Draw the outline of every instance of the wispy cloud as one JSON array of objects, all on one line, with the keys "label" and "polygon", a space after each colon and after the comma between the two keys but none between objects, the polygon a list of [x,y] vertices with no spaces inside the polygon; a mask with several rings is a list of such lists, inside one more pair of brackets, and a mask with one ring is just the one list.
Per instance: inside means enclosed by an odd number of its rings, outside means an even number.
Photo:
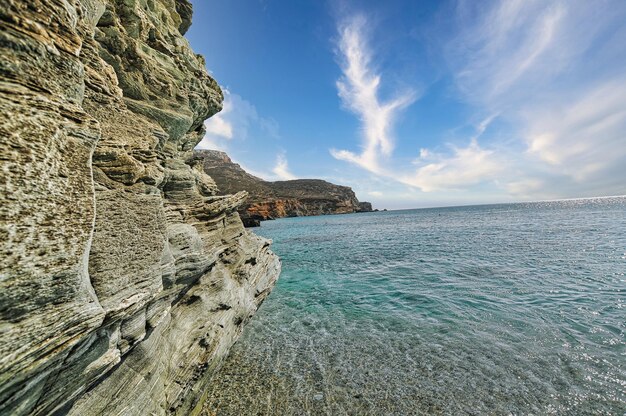
[{"label": "wispy cloud", "polygon": [[580,183],[592,175],[599,173],[615,164],[626,166],[626,78],[615,81],[610,81],[592,88],[579,96],[576,101],[556,104],[552,104],[547,108],[541,108],[523,111],[528,131],[526,137],[529,152]]},{"label": "wispy cloud", "polygon": [[509,0],[484,3],[458,2],[458,32],[450,39],[447,52],[456,83],[463,98],[479,112],[496,112],[510,124],[509,136],[521,139],[528,152],[515,155],[520,177],[513,180],[505,187],[509,192],[542,195],[548,192],[557,192],[556,196],[572,196],[591,193],[605,194],[626,192],[626,183],[614,180],[616,172],[626,175],[626,26],[626,3],[619,1],[590,2],[582,0],[561,1]]},{"label": "wispy cloud", "polygon": [[565,6],[558,1],[508,0],[476,3],[459,1],[457,11],[459,15],[457,33],[448,45],[448,57],[452,64],[458,86],[468,99],[475,101],[503,104],[511,99],[507,94],[516,89],[521,81],[530,81],[535,82],[562,67],[567,57],[565,52],[550,53],[553,45],[559,42],[566,15]]},{"label": "wispy cloud", "polygon": [[276,163],[272,171],[275,176],[277,180],[290,180],[297,179],[297,177],[289,171],[288,163],[285,152],[278,154],[276,158]]},{"label": "wispy cloud", "polygon": [[[278,123],[273,119],[260,116],[253,104],[227,89],[223,89],[225,98],[222,111],[205,122],[206,130],[205,138],[195,147],[199,149],[213,149],[228,152],[232,159],[241,165],[244,170],[253,175],[268,181],[297,179],[297,178],[289,169],[285,150],[278,150],[275,159],[275,163],[272,167],[272,156],[276,150],[272,148],[277,146],[274,139],[280,139]],[[265,158],[259,163],[251,163],[248,156],[250,148],[256,149],[254,153],[257,157],[260,153]],[[247,139],[251,142],[244,143]],[[242,162],[240,158],[247,162]]]},{"label": "wispy cloud", "polygon": [[400,111],[416,100],[416,93],[412,90],[401,91],[394,97],[386,101],[380,99],[381,76],[376,73],[372,59],[372,52],[367,42],[365,31],[367,20],[363,15],[358,15],[342,21],[339,25],[338,53],[343,76],[336,84],[343,106],[358,116],[362,124],[362,131],[363,137],[362,150],[359,154],[346,150],[331,149],[331,153],[335,158],[357,164],[371,172],[382,173],[381,157],[390,157],[394,148],[394,140],[392,136],[392,132],[395,119]]},{"label": "wispy cloud", "polygon": [[261,179],[267,181],[278,181],[298,179],[298,177],[291,172],[288,165],[286,154],[283,150],[276,154],[274,165],[270,170],[262,169],[260,170],[241,161],[236,158],[231,157],[234,163],[239,164],[242,169],[248,173]]},{"label": "wispy cloud", "polygon": [[406,184],[417,187],[426,192],[464,188],[488,180],[495,180],[504,169],[504,162],[491,150],[487,150],[480,147],[474,138],[467,147],[462,148],[450,145],[452,155],[437,154],[422,148],[420,158],[414,161],[418,168],[414,174],[400,176],[399,180]]},{"label": "wispy cloud", "polygon": [[201,142],[196,147],[200,149],[211,149],[228,150],[228,145],[231,140],[247,140],[252,130],[255,134],[255,138],[261,133],[264,137],[275,138],[279,137],[278,128],[278,123],[273,119],[262,117],[258,114],[256,107],[248,101],[227,89],[223,89],[224,93],[224,102],[222,111],[205,121],[206,132],[205,136]]},{"label": "wispy cloud", "polygon": [[477,138],[483,133],[498,114],[494,113],[480,122],[476,129],[476,135],[470,139],[470,144],[465,148],[449,145],[450,154],[435,153],[423,147],[420,152],[420,158],[416,160],[417,170],[409,169],[402,170],[388,165],[394,149],[393,127],[399,112],[416,100],[417,96],[414,90],[403,90],[387,102],[381,102],[380,96],[381,76],[375,70],[376,66],[373,61],[373,52],[368,44],[364,31],[367,21],[361,14],[340,22],[338,29],[340,35],[338,46],[343,77],[336,83],[343,105],[358,116],[362,123],[363,137],[362,153],[358,154],[350,151],[332,149],[331,153],[335,158],[353,163],[375,174],[388,177],[426,192],[458,188],[464,186],[473,185],[484,180],[493,179],[496,174],[502,170],[500,163],[490,150],[483,149],[478,145]]},{"label": "wispy cloud", "polygon": [[233,126],[230,120],[233,109],[233,101],[228,90],[224,90],[225,98],[222,111],[210,118],[205,122],[206,136],[224,138],[229,140],[233,138]]},{"label": "wispy cloud", "polygon": [[[583,196],[626,193],[626,76],[626,2],[611,0],[591,2],[584,0],[497,0],[482,2],[458,0],[441,50],[454,87],[451,92],[466,105],[470,119],[476,120],[474,134],[468,134],[465,141],[457,137],[454,145],[423,147],[411,167],[402,165],[394,155],[393,127],[399,113],[416,99],[414,91],[403,91],[386,103],[380,100],[381,75],[376,71],[375,52],[370,47],[364,34],[366,19],[362,16],[344,20],[339,26],[338,48],[343,77],[336,83],[343,105],[358,116],[362,123],[363,135],[362,151],[331,150],[335,158],[351,162],[381,177],[387,177],[425,192],[452,191],[467,192],[473,190],[518,198]],[[497,135],[490,130],[496,120]]]}]

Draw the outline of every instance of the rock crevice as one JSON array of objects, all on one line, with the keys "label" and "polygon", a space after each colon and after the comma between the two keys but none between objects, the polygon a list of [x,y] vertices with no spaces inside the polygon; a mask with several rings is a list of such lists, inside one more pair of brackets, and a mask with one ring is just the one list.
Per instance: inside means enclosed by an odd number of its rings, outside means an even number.
[{"label": "rock crevice", "polygon": [[6,0],[0,9],[2,61],[0,65],[0,111],[2,118],[0,153],[3,174],[0,207],[2,257],[0,267],[0,414],[189,414],[196,406],[213,371],[271,289],[280,271],[280,263],[269,247],[269,242],[245,230],[237,213],[247,194],[218,195],[215,181],[190,161],[192,149],[204,135],[203,121],[221,110],[223,95],[217,83],[207,74],[202,57],[194,54],[183,36],[191,21],[191,4],[186,0]]}]

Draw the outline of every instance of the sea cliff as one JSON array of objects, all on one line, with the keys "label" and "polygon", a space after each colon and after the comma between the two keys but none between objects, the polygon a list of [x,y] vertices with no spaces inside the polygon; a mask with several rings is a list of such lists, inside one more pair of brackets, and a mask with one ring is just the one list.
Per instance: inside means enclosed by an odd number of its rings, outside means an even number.
[{"label": "sea cliff", "polygon": [[257,221],[285,217],[335,214],[372,211],[371,202],[359,202],[354,192],[350,187],[333,184],[319,179],[301,179],[269,182],[250,174],[230,159],[226,153],[215,150],[196,150],[193,155],[194,163],[214,179],[221,194],[229,194],[245,191],[249,193],[247,201],[239,207],[239,211],[242,218],[247,225],[255,225]]},{"label": "sea cliff", "polygon": [[223,95],[216,81],[207,74],[202,56],[194,54],[183,36],[191,22],[191,4],[186,0],[5,0],[0,8],[1,33],[0,92],[2,179],[0,183],[0,414],[144,415],[189,414],[200,408],[202,394],[213,372],[271,289],[281,270],[278,258],[269,250],[270,242],[245,230],[237,213],[247,194],[218,195],[215,180],[189,162],[193,148],[204,135],[203,121],[221,110]]}]

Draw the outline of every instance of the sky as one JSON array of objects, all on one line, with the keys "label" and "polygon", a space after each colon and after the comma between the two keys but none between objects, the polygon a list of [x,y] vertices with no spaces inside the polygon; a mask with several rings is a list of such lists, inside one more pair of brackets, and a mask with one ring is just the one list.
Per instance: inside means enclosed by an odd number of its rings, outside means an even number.
[{"label": "sky", "polygon": [[206,121],[207,133],[197,148],[224,150],[247,171],[268,180],[319,178],[352,187],[360,200],[371,201],[375,208],[393,209],[618,195],[626,195],[626,0],[437,0],[346,1],[299,0],[194,0],[193,24],[186,35],[195,51],[205,56],[207,68],[225,92],[224,110]]}]

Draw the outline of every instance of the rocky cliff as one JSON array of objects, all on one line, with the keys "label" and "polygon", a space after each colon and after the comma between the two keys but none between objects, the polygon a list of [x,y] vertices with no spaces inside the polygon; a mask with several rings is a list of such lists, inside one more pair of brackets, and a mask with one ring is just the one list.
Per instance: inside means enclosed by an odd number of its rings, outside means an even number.
[{"label": "rocky cliff", "polygon": [[371,203],[365,202],[359,202],[351,188],[333,184],[319,179],[304,179],[270,182],[254,176],[248,173],[230,159],[224,152],[213,150],[196,150],[193,156],[194,164],[201,166],[202,170],[214,179],[220,192],[224,195],[244,191],[250,193],[247,202],[240,207],[240,214],[246,223],[253,225],[255,220],[262,220],[285,217],[363,212],[372,211]]},{"label": "rocky cliff", "polygon": [[0,200],[0,414],[142,415],[191,414],[200,407],[201,395],[213,371],[274,284],[281,268],[278,259],[269,249],[270,242],[245,231],[237,212],[246,194],[218,195],[215,181],[188,161],[194,146],[204,136],[203,121],[220,110],[223,97],[218,84],[207,74],[202,57],[194,54],[183,36],[191,21],[191,4],[186,0],[3,0],[0,9],[1,40],[0,81],[0,157],[2,169]]}]

